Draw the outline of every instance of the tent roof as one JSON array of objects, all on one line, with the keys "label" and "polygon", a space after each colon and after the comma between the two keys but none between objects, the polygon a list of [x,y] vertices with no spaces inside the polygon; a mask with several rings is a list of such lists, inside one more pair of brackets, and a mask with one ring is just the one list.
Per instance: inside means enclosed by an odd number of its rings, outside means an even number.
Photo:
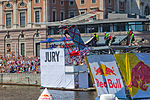
[{"label": "tent roof", "polygon": [[82,14],[78,16],[76,16],[72,18],[66,19],[62,21],[50,22],[42,22],[36,23],[32,23],[30,24],[40,25],[53,26],[67,25],[76,25],[81,21],[96,15],[101,13],[102,12],[104,11],[98,10],[95,11],[93,11],[83,14]]}]

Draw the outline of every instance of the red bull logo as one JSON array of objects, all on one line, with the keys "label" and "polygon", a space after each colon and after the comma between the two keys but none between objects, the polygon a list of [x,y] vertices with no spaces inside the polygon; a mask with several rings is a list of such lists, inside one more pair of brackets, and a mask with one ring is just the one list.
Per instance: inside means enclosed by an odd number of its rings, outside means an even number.
[{"label": "red bull logo", "polygon": [[[96,78],[95,81],[96,79],[96,83],[97,87],[106,88],[122,88],[121,84],[120,79],[116,79],[114,80],[110,79],[106,79],[103,81],[101,81]],[[113,71],[115,71],[113,67],[112,68],[112,69],[103,64],[101,64],[99,68],[96,69],[94,66],[94,69],[96,73],[96,75],[101,75],[105,76],[105,77],[109,75],[113,75],[116,76],[115,72]]]},{"label": "red bull logo", "polygon": [[44,94],[43,97],[50,97],[46,94]]},{"label": "red bull logo", "polygon": [[53,100],[52,97],[46,94],[45,94],[41,96],[40,99],[41,100]]},{"label": "red bull logo", "polygon": [[146,84],[150,84],[150,67],[147,65],[143,63],[145,62],[140,61],[134,66],[136,67],[132,68],[131,76],[131,80],[129,85],[128,86],[129,88],[134,87],[135,87],[142,90],[143,91],[148,91],[146,90],[150,87]]},{"label": "red bull logo", "polygon": [[98,74],[106,76],[111,75],[115,75],[116,77],[116,74],[114,72],[114,68],[112,66],[112,69],[103,64],[101,64],[99,68],[96,69],[94,66],[94,69],[96,73],[97,76]]},{"label": "red bull logo", "polygon": [[99,81],[96,77],[96,79],[97,87],[106,88],[122,88],[121,84],[120,79],[116,79],[115,81],[110,80],[112,79],[107,79],[106,81],[106,78],[104,82]]}]

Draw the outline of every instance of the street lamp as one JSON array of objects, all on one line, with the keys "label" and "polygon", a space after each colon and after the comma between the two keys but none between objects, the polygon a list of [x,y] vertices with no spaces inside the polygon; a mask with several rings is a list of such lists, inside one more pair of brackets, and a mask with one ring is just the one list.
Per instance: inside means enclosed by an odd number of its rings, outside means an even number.
[{"label": "street lamp", "polygon": [[34,55],[34,39],[35,35],[37,37],[39,37],[38,29],[37,29],[35,34],[33,36],[33,57]]},{"label": "street lamp", "polygon": [[19,33],[18,40],[18,58],[19,56],[19,39],[21,35],[21,38],[24,38],[23,30],[22,30],[20,35]]},{"label": "street lamp", "polygon": [[5,47],[6,37],[9,38],[10,38],[9,31],[7,31],[7,33],[4,37],[4,58],[6,54],[5,50]]}]

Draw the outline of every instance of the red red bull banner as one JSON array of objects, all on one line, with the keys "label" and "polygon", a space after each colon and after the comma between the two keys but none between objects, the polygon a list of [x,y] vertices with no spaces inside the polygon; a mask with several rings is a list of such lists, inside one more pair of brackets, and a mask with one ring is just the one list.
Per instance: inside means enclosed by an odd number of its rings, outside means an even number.
[{"label": "red red bull banner", "polygon": [[118,64],[125,81],[126,84],[132,98],[146,98],[150,97],[150,53],[126,53],[122,54],[116,54],[114,55]]},{"label": "red red bull banner", "polygon": [[98,96],[100,96],[102,94],[114,94],[119,98],[126,98],[125,91],[125,90],[122,79],[117,66],[116,61],[113,55],[89,55],[91,56],[87,56],[87,59],[89,63],[86,65],[89,65],[90,68],[92,73],[94,82],[95,82],[95,86],[97,90]]}]

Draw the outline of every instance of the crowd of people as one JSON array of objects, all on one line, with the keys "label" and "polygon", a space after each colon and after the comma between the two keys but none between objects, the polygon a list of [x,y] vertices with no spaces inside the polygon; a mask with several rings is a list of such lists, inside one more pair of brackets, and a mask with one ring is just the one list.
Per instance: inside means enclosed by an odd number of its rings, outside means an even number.
[{"label": "crowd of people", "polygon": [[9,57],[5,57],[1,56],[0,59],[0,72],[3,73],[40,73],[40,61],[39,57],[17,57],[13,56]]}]

